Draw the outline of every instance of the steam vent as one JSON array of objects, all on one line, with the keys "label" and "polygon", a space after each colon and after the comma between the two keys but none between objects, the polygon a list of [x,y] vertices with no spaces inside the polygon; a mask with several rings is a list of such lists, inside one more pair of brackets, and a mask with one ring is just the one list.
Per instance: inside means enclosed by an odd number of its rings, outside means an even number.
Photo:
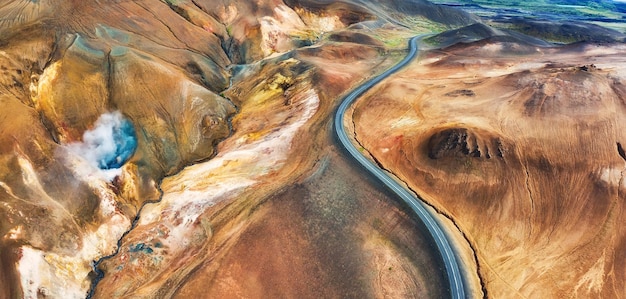
[{"label": "steam vent", "polygon": [[0,0],[0,298],[525,298],[626,298],[626,3],[622,1],[394,0],[372,1],[340,0],[146,0],[116,1]]},{"label": "steam vent", "polygon": [[77,142],[69,145],[74,152],[98,167],[105,170],[121,168],[124,163],[132,156],[137,146],[137,140],[132,123],[123,117],[118,111],[114,113],[106,113],[100,116],[92,129],[85,131],[82,142]]}]

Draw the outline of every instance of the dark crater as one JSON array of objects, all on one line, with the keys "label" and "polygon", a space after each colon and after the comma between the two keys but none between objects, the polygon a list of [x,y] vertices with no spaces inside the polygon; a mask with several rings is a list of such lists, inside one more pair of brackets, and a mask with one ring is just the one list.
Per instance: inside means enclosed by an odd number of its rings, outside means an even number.
[{"label": "dark crater", "polygon": [[449,157],[470,157],[482,159],[503,158],[503,148],[502,143],[499,137],[493,135],[492,133],[464,128],[448,128],[433,134],[428,141],[427,150],[430,159],[439,159]]},{"label": "dark crater", "polygon": [[466,89],[459,89],[461,90],[456,90],[446,93],[445,96],[450,97],[457,97],[462,96],[471,97],[475,96],[475,95],[474,91]]}]

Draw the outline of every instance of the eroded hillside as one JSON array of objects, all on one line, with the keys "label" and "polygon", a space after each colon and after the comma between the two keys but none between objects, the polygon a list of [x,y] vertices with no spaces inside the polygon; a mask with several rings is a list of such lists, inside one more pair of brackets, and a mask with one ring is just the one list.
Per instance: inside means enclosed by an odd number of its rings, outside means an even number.
[{"label": "eroded hillside", "polygon": [[624,257],[626,238],[624,224],[624,117],[625,47],[621,44],[579,44],[563,47],[539,47],[518,41],[486,40],[429,51],[405,70],[382,84],[363,99],[354,113],[356,137],[381,165],[393,172],[452,222],[450,226],[460,231],[475,253],[481,278],[490,297],[550,298],[587,297],[619,298],[624,296]]}]

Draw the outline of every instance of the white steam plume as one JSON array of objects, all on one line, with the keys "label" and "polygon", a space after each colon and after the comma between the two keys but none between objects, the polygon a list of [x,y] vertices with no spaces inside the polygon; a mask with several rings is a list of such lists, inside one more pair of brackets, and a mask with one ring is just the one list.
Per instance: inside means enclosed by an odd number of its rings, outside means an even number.
[{"label": "white steam plume", "polygon": [[82,158],[95,170],[100,169],[109,181],[121,173],[121,167],[133,154],[137,144],[135,133],[132,124],[118,111],[102,114],[95,123],[93,128],[84,132],[82,142],[75,142],[68,145],[69,150]]}]

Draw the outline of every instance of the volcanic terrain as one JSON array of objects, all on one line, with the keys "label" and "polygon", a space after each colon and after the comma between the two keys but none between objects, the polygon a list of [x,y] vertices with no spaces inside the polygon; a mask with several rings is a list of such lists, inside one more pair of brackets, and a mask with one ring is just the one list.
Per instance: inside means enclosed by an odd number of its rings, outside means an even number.
[{"label": "volcanic terrain", "polygon": [[332,120],[338,104],[350,90],[404,58],[409,37],[422,35],[419,58],[369,92],[349,112],[347,126],[360,150],[425,200],[451,238],[471,297],[625,297],[626,291],[623,174],[626,161],[624,128],[626,68],[622,33],[608,28],[595,40],[592,25],[558,26],[549,22],[525,22],[523,27],[494,25],[464,11],[419,0],[391,0],[382,2],[307,0],[162,0],[113,1],[5,0],[0,4],[0,298],[439,298],[451,296],[441,256],[420,219],[392,193],[351,160],[334,138]]}]

